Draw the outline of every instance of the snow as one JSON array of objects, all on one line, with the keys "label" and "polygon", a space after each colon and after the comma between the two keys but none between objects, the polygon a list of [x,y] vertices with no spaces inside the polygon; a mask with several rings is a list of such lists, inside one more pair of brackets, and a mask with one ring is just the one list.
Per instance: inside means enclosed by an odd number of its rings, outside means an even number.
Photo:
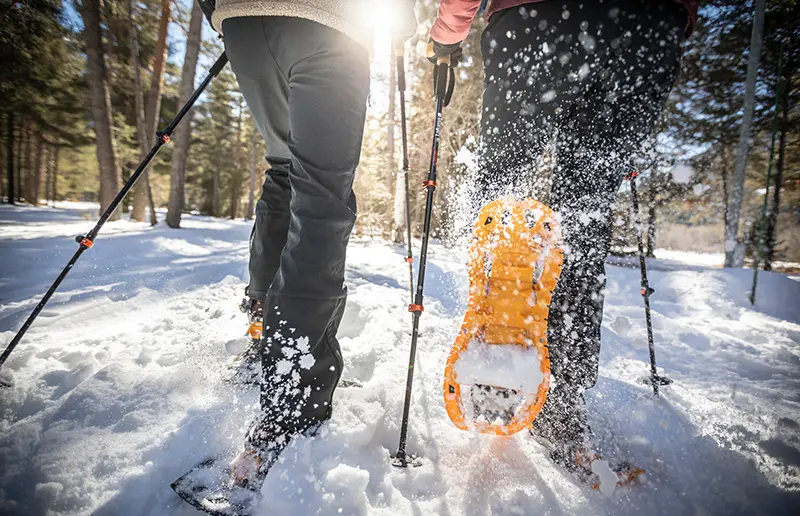
[{"label": "snow", "polygon": [[693,169],[688,165],[682,163],[677,165],[671,170],[671,174],[674,182],[682,184],[686,184],[690,183],[695,173]]},{"label": "snow", "polygon": [[541,361],[536,347],[527,348],[517,345],[504,345],[488,344],[477,339],[471,339],[466,349],[460,356],[455,365],[456,379],[459,384],[466,385],[488,385],[516,390],[528,393],[536,393],[545,376],[541,369]]},{"label": "snow", "polygon": [[591,467],[592,472],[599,478],[599,491],[604,495],[608,497],[612,496],[615,491],[618,478],[616,474],[609,465],[608,460],[597,460],[592,462]]},{"label": "snow", "polygon": [[[403,247],[369,239],[352,241],[347,262],[348,304],[340,332],[346,378],[362,381],[364,388],[339,388],[332,419],[316,437],[293,441],[266,480],[259,515],[471,515],[574,514],[578,515],[799,514],[800,503],[800,283],[777,273],[761,273],[757,305],[748,304],[751,270],[721,269],[679,254],[650,261],[654,331],[659,372],[675,381],[656,399],[644,382],[648,369],[648,350],[637,268],[609,266],[599,384],[586,393],[596,450],[607,461],[628,460],[648,471],[646,486],[618,490],[610,497],[579,483],[549,460],[545,450],[523,432],[507,439],[464,432],[451,425],[442,402],[442,374],[449,349],[460,327],[466,297],[465,252],[432,245],[418,351],[408,445],[409,451],[422,457],[421,467],[396,470],[388,460],[397,447],[410,340],[407,273]],[[168,484],[208,455],[236,453],[257,404],[258,393],[226,382],[233,356],[245,346],[246,317],[237,310],[247,272],[248,223],[188,215],[181,231],[124,221],[109,223],[91,250],[87,251],[0,373],[13,387],[0,390],[0,515],[183,515],[198,514],[173,493]],[[75,250],[74,236],[90,229],[97,214],[96,206],[62,204],[57,209],[0,207],[0,344],[6,344]]]}]

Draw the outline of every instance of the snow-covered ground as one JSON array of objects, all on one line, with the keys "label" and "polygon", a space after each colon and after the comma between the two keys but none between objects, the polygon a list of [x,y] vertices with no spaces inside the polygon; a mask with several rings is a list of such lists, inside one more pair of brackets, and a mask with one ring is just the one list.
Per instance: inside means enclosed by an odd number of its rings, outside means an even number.
[{"label": "snow-covered ground", "polygon": [[[747,300],[752,271],[717,269],[696,261],[682,266],[678,255],[651,262],[655,337],[659,364],[674,383],[657,399],[640,380],[646,376],[648,353],[637,269],[611,266],[603,331],[601,378],[587,398],[598,447],[607,458],[631,459],[648,471],[648,485],[608,497],[572,480],[524,432],[505,439],[461,432],[448,421],[440,387],[445,360],[460,323],[466,287],[462,253],[433,245],[428,272],[408,448],[425,459],[419,468],[394,469],[387,460],[397,445],[409,344],[407,272],[403,250],[377,240],[355,240],[349,249],[347,274],[350,297],[340,336],[346,364],[345,377],[363,381],[363,387],[337,390],[334,416],[317,438],[299,440],[287,450],[264,484],[263,515],[390,515],[667,514],[671,515],[800,514],[800,283],[779,274],[760,274],[759,300],[754,308]],[[187,216],[182,231],[121,221],[109,224],[91,251],[87,252],[0,373],[13,387],[0,390],[0,515],[188,515],[196,513],[173,493],[168,484],[203,458],[238,446],[256,404],[256,393],[225,383],[233,356],[244,347],[245,316],[236,309],[247,273],[248,223]],[[91,205],[62,204],[58,209],[0,207],[0,345],[5,346],[76,247],[72,237],[91,228],[97,212]]]}]

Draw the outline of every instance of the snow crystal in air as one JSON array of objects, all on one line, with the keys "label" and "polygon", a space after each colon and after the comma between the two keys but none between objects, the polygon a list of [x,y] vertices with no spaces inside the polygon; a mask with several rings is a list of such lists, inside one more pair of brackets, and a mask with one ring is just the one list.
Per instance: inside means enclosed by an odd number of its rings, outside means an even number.
[{"label": "snow crystal in air", "polygon": [[624,316],[618,316],[612,324],[612,328],[619,336],[626,337],[630,333],[631,327],[631,323],[629,318]]},{"label": "snow crystal in air", "polygon": [[700,196],[711,189],[711,186],[706,184],[696,184],[693,188],[693,192],[696,196]]},{"label": "snow crystal in air", "polygon": [[562,13],[562,18],[565,20],[569,19],[570,15],[570,11],[568,10],[564,10]]},{"label": "snow crystal in air", "polygon": [[556,91],[554,90],[550,90],[546,92],[541,96],[541,101],[546,103],[550,102],[556,98]]},{"label": "snow crystal in air", "polygon": [[276,373],[281,376],[284,376],[288,374],[292,371],[292,365],[291,361],[287,360],[281,360],[276,363]]},{"label": "snow crystal in air", "polygon": [[582,46],[587,53],[593,53],[596,47],[596,39],[586,32],[582,32],[577,36]]},{"label": "snow crystal in air", "polygon": [[694,175],[694,170],[690,166],[683,164],[678,164],[672,169],[671,173],[673,181],[677,183],[685,184],[689,183]]},{"label": "snow crystal in air", "polygon": [[[476,161],[474,153],[465,144],[458,150],[454,158],[454,162],[457,164],[463,165],[472,170],[476,165]],[[494,115],[491,115],[490,118],[494,118]]]},{"label": "snow crystal in air", "polygon": [[302,356],[299,363],[302,369],[311,369],[315,363],[315,359],[312,355],[307,353]]},{"label": "snow crystal in air", "polygon": [[309,338],[307,337],[300,337],[295,341],[298,350],[303,353],[309,353],[310,349]]}]

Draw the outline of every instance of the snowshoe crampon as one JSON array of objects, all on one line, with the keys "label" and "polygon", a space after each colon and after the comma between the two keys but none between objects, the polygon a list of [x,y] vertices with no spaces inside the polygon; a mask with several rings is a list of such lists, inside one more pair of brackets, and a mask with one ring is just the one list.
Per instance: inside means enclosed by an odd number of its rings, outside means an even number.
[{"label": "snowshoe crampon", "polygon": [[200,463],[171,484],[172,489],[185,501],[201,511],[218,516],[248,516],[259,500],[261,484],[244,486],[238,485],[232,480],[232,472],[229,463],[220,458],[211,458]]},{"label": "snowshoe crampon", "polygon": [[[444,396],[447,413],[457,427],[488,434],[509,435],[529,427],[545,402],[550,380],[550,363],[547,339],[548,308],[563,265],[562,240],[560,226],[553,210],[534,200],[499,199],[484,206],[475,225],[467,264],[470,283],[468,306],[460,332],[451,350],[445,369]],[[469,402],[463,398],[464,393],[469,393]]]}]

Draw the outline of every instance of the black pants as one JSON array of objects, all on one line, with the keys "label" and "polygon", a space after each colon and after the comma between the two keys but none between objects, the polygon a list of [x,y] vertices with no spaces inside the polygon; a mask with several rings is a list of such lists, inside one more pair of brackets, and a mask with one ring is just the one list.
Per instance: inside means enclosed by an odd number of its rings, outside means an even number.
[{"label": "black pants", "polygon": [[256,219],[251,241],[249,296],[265,300],[262,360],[263,376],[261,396],[262,418],[250,434],[252,442],[270,440],[270,434],[301,431],[329,417],[331,400],[343,367],[336,335],[346,300],[344,280],[346,246],[356,218],[356,206],[352,186],[359,159],[370,79],[368,52],[342,33],[314,22],[298,18],[270,17],[243,17],[224,20],[223,28],[226,51],[249,109],[266,143],[267,159],[270,165],[256,209]]},{"label": "black pants", "polygon": [[[550,309],[548,329],[554,386],[536,425],[552,428],[554,434],[566,438],[580,434],[584,423],[582,390],[596,384],[605,280],[604,262],[609,250],[614,198],[635,154],[654,125],[678,73],[687,14],[682,6],[669,0],[622,0],[590,1],[549,0],[494,13],[481,41],[486,75],[481,123],[480,164],[473,200],[477,207],[498,196],[525,194],[546,198],[561,219],[565,243],[565,263]],[[537,171],[547,153],[556,157],[550,185]]]}]

